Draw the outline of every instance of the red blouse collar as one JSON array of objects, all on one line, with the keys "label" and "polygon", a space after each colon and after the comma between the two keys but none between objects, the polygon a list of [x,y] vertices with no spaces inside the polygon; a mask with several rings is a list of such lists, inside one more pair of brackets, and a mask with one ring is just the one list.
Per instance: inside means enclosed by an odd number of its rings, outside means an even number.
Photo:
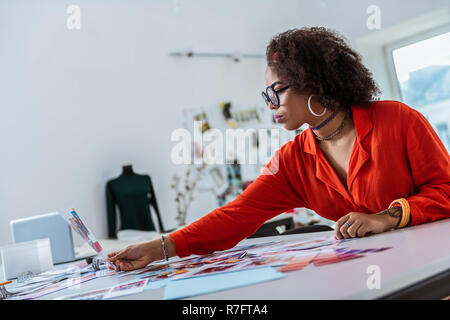
[{"label": "red blouse collar", "polygon": [[[351,107],[352,113],[357,137],[355,143],[361,143],[361,142],[373,128],[371,118],[367,109],[360,106],[355,105]],[[303,151],[310,154],[317,155],[317,144],[314,133],[313,133],[311,128],[308,128],[305,133],[305,140],[303,144]]]}]

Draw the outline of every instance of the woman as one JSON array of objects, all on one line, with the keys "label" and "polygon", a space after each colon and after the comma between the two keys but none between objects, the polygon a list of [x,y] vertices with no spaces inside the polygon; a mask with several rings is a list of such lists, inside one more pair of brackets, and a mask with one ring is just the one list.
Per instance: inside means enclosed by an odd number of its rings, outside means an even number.
[{"label": "woman", "polygon": [[374,101],[378,89],[369,72],[362,64],[360,56],[350,48],[337,33],[323,28],[301,28],[287,31],[276,36],[269,44],[266,54],[268,64],[265,75],[267,88],[262,95],[277,120],[288,130],[295,130],[307,122],[310,127],[280,149],[261,175],[235,200],[164,238],[133,246],[109,255],[109,260],[121,270],[130,270],[143,267],[152,261],[177,255],[181,257],[193,254],[203,254],[230,248],[257,230],[267,220],[294,207],[307,207],[324,217],[336,221],[335,235],[337,239],[358,237],[450,217],[450,157],[444,146],[426,119],[417,111],[397,101]]}]

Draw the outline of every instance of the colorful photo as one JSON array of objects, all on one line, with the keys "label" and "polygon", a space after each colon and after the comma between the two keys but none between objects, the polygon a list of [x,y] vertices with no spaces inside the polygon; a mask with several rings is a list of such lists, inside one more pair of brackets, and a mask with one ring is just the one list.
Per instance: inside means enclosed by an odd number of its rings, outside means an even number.
[{"label": "colorful photo", "polygon": [[112,293],[123,291],[125,291],[133,289],[140,288],[145,286],[146,282],[145,280],[142,280],[130,283],[129,283],[122,285],[117,286],[112,289],[111,292]]}]

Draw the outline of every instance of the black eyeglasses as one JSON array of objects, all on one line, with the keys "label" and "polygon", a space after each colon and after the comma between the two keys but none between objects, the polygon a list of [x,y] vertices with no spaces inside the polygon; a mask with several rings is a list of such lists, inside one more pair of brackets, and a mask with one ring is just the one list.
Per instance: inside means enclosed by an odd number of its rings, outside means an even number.
[{"label": "black eyeglasses", "polygon": [[281,83],[277,81],[278,82],[274,82],[271,86],[266,87],[265,93],[263,90],[262,95],[264,100],[267,106],[271,102],[274,107],[279,107],[280,103],[279,95],[278,94],[288,89],[290,87],[288,86],[287,86],[278,90],[275,90],[274,87],[275,85]]}]

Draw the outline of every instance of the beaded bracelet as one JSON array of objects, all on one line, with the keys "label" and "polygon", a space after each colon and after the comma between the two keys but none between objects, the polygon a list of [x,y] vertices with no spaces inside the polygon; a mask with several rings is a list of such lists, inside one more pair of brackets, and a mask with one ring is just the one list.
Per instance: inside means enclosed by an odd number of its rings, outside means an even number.
[{"label": "beaded bracelet", "polygon": [[162,245],[164,257],[164,258],[167,262],[169,258],[168,256],[167,249],[164,241],[164,237],[162,234],[161,239]]},{"label": "beaded bracelet", "polygon": [[409,204],[407,200],[403,198],[399,198],[391,202],[390,206],[389,204],[389,209],[397,205],[395,204],[399,204],[402,208],[402,216],[397,228],[402,228],[406,226],[409,222],[410,216],[410,208]]}]

